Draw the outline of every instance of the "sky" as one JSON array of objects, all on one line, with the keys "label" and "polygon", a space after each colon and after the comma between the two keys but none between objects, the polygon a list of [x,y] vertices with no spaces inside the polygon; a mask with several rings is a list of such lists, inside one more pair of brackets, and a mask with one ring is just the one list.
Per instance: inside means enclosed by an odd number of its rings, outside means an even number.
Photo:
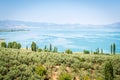
[{"label": "sky", "polygon": [[120,22],[120,0],[0,0],[0,20],[18,20],[23,21],[40,22],[54,23],[61,24],[91,24],[98,25],[109,24],[113,23]]}]

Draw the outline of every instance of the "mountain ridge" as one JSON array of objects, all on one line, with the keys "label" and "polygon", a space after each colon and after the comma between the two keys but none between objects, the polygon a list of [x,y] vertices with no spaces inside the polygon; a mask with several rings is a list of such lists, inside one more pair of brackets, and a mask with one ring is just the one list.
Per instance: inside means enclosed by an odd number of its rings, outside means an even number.
[{"label": "mountain ridge", "polygon": [[57,28],[55,29],[59,28],[58,29],[62,28],[67,29],[98,29],[105,28],[109,28],[114,29],[112,28],[117,29],[120,27],[120,22],[110,24],[104,25],[93,25],[89,24],[85,25],[81,24],[60,24],[52,23],[38,22],[29,22],[25,21],[11,20],[0,20],[0,29],[20,29],[35,28],[48,28],[46,29]]}]

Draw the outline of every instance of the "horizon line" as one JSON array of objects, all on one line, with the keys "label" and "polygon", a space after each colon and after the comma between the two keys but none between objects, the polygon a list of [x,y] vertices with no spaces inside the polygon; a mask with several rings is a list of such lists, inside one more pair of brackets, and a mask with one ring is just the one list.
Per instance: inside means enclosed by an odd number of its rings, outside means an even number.
[{"label": "horizon line", "polygon": [[12,21],[25,22],[38,23],[42,23],[53,24],[64,25],[68,25],[66,24],[71,25],[90,25],[99,26],[108,25],[120,23],[120,22],[116,22],[103,24],[88,24],[76,23],[58,23],[52,22],[48,22],[42,21],[44,22],[38,21],[31,21],[21,20],[17,20],[13,19],[15,20],[10,19],[12,20],[8,19],[0,19],[0,21]]}]

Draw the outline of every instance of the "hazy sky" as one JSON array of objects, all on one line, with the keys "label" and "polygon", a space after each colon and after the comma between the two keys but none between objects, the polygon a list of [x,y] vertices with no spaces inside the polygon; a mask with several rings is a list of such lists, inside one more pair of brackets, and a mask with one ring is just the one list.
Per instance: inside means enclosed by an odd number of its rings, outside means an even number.
[{"label": "hazy sky", "polygon": [[68,23],[72,23],[89,24],[107,24],[111,23],[120,22],[120,0],[0,0],[0,20],[16,20],[27,21],[40,22],[57,23],[63,23],[61,24]]}]

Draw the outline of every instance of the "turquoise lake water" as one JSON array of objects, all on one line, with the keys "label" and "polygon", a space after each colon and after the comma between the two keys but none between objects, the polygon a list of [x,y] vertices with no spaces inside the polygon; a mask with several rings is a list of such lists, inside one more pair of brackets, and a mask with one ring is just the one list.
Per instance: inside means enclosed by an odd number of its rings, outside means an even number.
[{"label": "turquoise lake water", "polygon": [[49,30],[43,30],[38,28],[36,29],[30,29],[30,31],[26,31],[12,32],[0,32],[0,38],[4,38],[6,41],[7,42],[12,41],[16,41],[21,43],[24,48],[27,46],[30,47],[30,46],[32,42],[33,41],[37,43],[38,47],[43,48],[46,44],[49,48],[49,44],[53,44],[52,45],[57,47],[58,49],[58,51],[62,51],[63,52],[64,50],[69,48],[70,49],[75,52],[79,52],[84,50],[84,49],[88,50],[92,51],[90,50],[94,51],[98,48],[105,50],[103,51],[109,53],[110,53],[110,47],[111,43],[116,43],[116,48],[117,50],[115,51],[120,53],[120,32],[119,30],[107,29],[96,29],[94,30],[90,29],[84,30],[86,29],[76,30],[51,30],[47,29]]}]

